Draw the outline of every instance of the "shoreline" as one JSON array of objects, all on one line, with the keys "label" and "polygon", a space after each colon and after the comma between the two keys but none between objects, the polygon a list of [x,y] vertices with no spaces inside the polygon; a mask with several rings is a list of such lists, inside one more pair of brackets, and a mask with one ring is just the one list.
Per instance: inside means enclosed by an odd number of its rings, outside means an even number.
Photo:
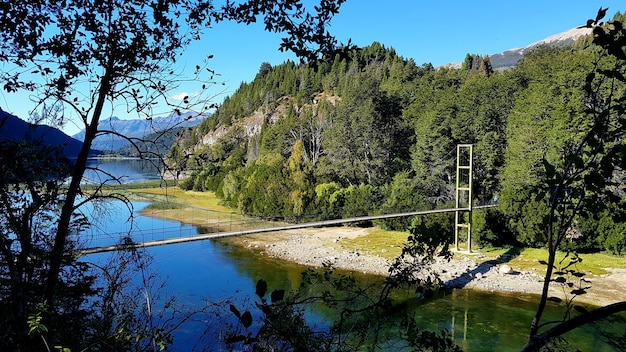
[{"label": "shoreline", "polygon": [[[262,255],[311,267],[321,267],[325,263],[331,263],[335,268],[362,273],[386,276],[392,260],[380,254],[387,249],[379,249],[379,253],[372,253],[344,246],[343,241],[368,235],[369,229],[345,226],[335,227],[313,228],[249,235],[224,239],[226,243],[238,246],[244,249],[257,251]],[[511,264],[511,273],[503,273],[499,266],[507,264],[513,257],[505,254],[495,259],[489,258],[477,251],[471,254],[464,252],[455,253],[453,259],[448,262],[440,260],[429,266],[429,270],[439,275],[446,287],[512,294],[541,295],[545,271],[537,268],[521,269]],[[602,268],[608,273],[600,275],[588,274],[584,276],[585,282],[579,282],[573,288],[583,285],[590,286],[585,295],[574,296],[573,303],[595,306],[602,306],[626,300],[626,269]],[[213,220],[179,218],[161,210],[148,210],[144,215],[167,219],[198,226],[214,226]],[[564,301],[573,298],[569,292],[573,289],[562,284],[552,283],[550,287],[550,297],[556,297]]]},{"label": "shoreline", "polygon": [[[341,250],[341,240],[363,236],[367,233],[366,229],[345,227],[340,228],[319,228],[237,237],[226,239],[230,244],[257,251],[263,255],[312,267],[320,267],[325,263],[331,263],[335,268],[362,273],[386,276],[391,261],[373,253],[363,253],[358,250]],[[447,288],[467,289],[510,294],[541,295],[545,273],[534,270],[519,270],[513,267],[511,273],[504,273],[500,267],[508,265],[506,255],[496,260],[488,260],[479,252],[474,253],[458,252],[451,261],[438,260],[428,268],[434,273],[437,273]],[[625,300],[626,284],[626,269],[608,269],[609,273],[602,275],[589,275],[586,279],[591,287],[586,294],[575,297],[573,303],[601,306]],[[550,297],[557,297],[564,300],[571,297],[568,293],[570,288],[559,287],[555,282],[550,285]]]}]

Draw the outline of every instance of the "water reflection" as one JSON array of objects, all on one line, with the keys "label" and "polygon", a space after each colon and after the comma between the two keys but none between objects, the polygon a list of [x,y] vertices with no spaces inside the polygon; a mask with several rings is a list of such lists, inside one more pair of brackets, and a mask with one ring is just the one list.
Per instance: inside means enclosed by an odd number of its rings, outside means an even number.
[{"label": "water reflection", "polygon": [[[464,351],[519,351],[525,344],[527,340],[530,326],[538,301],[538,297],[534,295],[498,293],[476,291],[461,289],[441,292],[439,296],[425,302],[414,302],[410,306],[422,326],[427,329],[448,329],[452,334],[457,344],[461,346]],[[607,339],[597,332],[602,323],[587,326],[573,331],[565,336],[571,345],[582,351],[614,351]],[[556,303],[550,302],[545,312],[544,321],[562,321],[565,309]],[[626,321],[622,315],[614,327],[623,331],[626,326]]]},{"label": "water reflection", "polygon": [[84,180],[85,183],[95,183],[97,184],[105,182],[110,183],[117,183],[112,179],[117,176],[122,184],[134,183],[149,180],[158,180],[160,176],[158,165],[158,160],[126,159],[89,159],[87,166],[89,169],[85,171]]}]

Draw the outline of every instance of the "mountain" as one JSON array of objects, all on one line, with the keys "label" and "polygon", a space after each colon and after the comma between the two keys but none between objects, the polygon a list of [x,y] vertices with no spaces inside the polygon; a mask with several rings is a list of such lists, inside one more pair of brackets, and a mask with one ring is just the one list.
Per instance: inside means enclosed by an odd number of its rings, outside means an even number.
[{"label": "mountain", "polygon": [[[571,45],[580,38],[592,34],[592,28],[575,28],[553,35],[522,48],[515,48],[499,53],[489,55],[489,57],[493,70],[510,68],[514,66],[523,58],[525,54],[535,49],[540,46],[545,45],[555,47],[559,47]],[[462,63],[445,64],[443,67],[452,68],[460,68]]]},{"label": "mountain", "polygon": [[[67,135],[58,129],[45,125],[31,124],[19,118],[0,109],[0,141],[8,140],[17,141],[29,138],[41,141],[45,145],[53,147],[62,146],[65,155],[72,158],[77,156],[84,143]],[[96,154],[95,150],[93,153]]]},{"label": "mountain", "polygon": [[137,147],[130,145],[120,148],[110,153],[117,156],[136,158],[141,156],[140,152],[143,153],[151,153],[148,155],[157,155],[161,157],[164,157],[170,149],[173,143],[176,142],[178,136],[185,130],[191,129],[184,127],[175,127],[159,132],[152,133],[143,137],[147,142],[139,141],[136,143]]},{"label": "mountain", "polygon": [[[192,112],[187,112],[179,114],[173,111],[170,115],[148,119],[141,119],[125,120],[114,117],[101,121],[98,126],[100,130],[110,130],[131,138],[145,138],[151,134],[177,127],[192,127],[197,125],[209,116]],[[123,138],[112,134],[104,134],[96,138],[93,143],[92,148],[103,151],[114,151],[128,146],[130,143]],[[84,129],[72,137],[83,141],[85,134]]]},{"label": "mountain", "polygon": [[501,69],[511,67],[517,64],[523,57],[527,53],[540,46],[545,45],[556,47],[571,45],[577,40],[582,37],[591,34],[593,28],[574,28],[567,31],[553,35],[540,41],[531,44],[523,48],[512,49],[499,54],[490,55],[490,59],[493,69]]}]

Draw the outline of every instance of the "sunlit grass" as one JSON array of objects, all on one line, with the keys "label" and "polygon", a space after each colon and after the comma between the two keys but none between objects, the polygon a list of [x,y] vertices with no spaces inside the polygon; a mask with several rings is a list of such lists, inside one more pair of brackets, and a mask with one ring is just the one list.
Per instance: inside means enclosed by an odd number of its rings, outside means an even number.
[{"label": "sunlit grass", "polygon": [[178,181],[172,180],[145,180],[145,181],[129,183],[121,184],[108,184],[104,185],[98,184],[82,184],[81,187],[84,190],[90,190],[102,187],[106,191],[133,190],[137,189],[141,189],[167,187],[175,187]]},{"label": "sunlit grass", "polygon": [[[481,250],[481,253],[488,259],[494,259],[499,257],[504,254],[508,253],[512,256],[508,263],[519,270],[530,270],[545,271],[545,264],[539,263],[542,261],[546,262],[548,258],[548,252],[546,249],[534,248],[498,248],[494,249],[489,249]],[[613,256],[605,253],[592,253],[590,254],[578,254],[583,261],[568,269],[577,270],[583,272],[589,272],[593,274],[600,275],[607,273],[606,268],[626,268],[626,257]],[[559,269],[569,264],[572,255],[566,256],[567,252],[557,252],[555,267]]]},{"label": "sunlit grass", "polygon": [[223,230],[241,229],[246,218],[232,209],[219,204],[219,200],[213,192],[208,192],[186,191],[176,187],[148,187],[142,188],[129,189],[128,192],[152,203],[142,211],[142,214],[199,226],[203,226]]},{"label": "sunlit grass", "polygon": [[243,217],[239,214],[219,212],[208,211],[194,207],[188,207],[182,206],[178,208],[151,208],[149,207],[141,211],[143,215],[156,217],[180,222],[193,225],[215,228],[223,228],[227,227],[231,228],[233,223],[236,223],[239,227]]},{"label": "sunlit grass", "polygon": [[152,202],[144,209],[155,210],[164,210],[175,209],[179,209],[183,208],[183,206],[177,203],[170,202],[164,201],[154,201],[156,202]]},{"label": "sunlit grass", "polygon": [[391,231],[384,230],[380,228],[377,227],[368,229],[366,235],[355,238],[346,238],[342,239],[334,245],[339,246],[344,250],[358,250],[365,254],[376,255],[386,259],[393,259],[399,256],[406,241],[409,234],[407,232]]},{"label": "sunlit grass", "polygon": [[173,202],[200,208],[207,210],[230,213],[233,210],[219,204],[220,200],[213,192],[206,192],[188,191],[182,190],[178,187],[154,187],[152,188],[140,188],[131,190],[133,193],[149,195],[154,195],[171,198]]},{"label": "sunlit grass", "polygon": [[582,264],[585,265],[586,262],[588,265],[600,268],[615,268],[626,269],[626,257],[619,257],[611,255],[604,253],[595,253],[593,254],[582,254],[580,255],[583,260]]}]

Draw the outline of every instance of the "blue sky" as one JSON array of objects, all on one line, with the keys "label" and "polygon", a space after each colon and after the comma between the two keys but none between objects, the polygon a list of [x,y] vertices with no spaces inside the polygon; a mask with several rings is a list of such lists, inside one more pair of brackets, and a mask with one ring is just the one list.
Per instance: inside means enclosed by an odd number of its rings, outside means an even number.
[{"label": "blue sky", "polygon": [[[609,7],[608,20],[616,11],[625,12],[626,6],[619,0],[591,0],[457,1],[379,0],[347,0],[331,23],[330,32],[336,36],[339,42],[345,42],[351,38],[354,45],[364,46],[376,41],[393,48],[404,58],[413,58],[417,64],[430,63],[436,66],[448,63],[461,62],[467,53],[486,55],[524,46],[585,23],[588,18],[594,17],[600,7]],[[243,81],[249,82],[254,78],[262,62],[278,65],[287,60],[297,60],[292,54],[278,51],[281,35],[264,32],[262,23],[246,26],[223,22],[207,30],[201,42],[194,43],[177,63],[180,70],[191,69],[209,54],[215,55],[208,65],[219,74],[218,81],[226,83],[210,93],[218,95],[213,99],[218,103],[226,96],[232,94]],[[27,119],[29,103],[25,95],[16,95],[0,92],[0,108]],[[171,95],[194,94],[195,85],[180,85]],[[122,118],[136,118],[136,115],[128,115],[124,109],[116,109],[107,113]],[[69,123],[64,128],[65,133],[72,134],[78,132],[77,124]]]}]

